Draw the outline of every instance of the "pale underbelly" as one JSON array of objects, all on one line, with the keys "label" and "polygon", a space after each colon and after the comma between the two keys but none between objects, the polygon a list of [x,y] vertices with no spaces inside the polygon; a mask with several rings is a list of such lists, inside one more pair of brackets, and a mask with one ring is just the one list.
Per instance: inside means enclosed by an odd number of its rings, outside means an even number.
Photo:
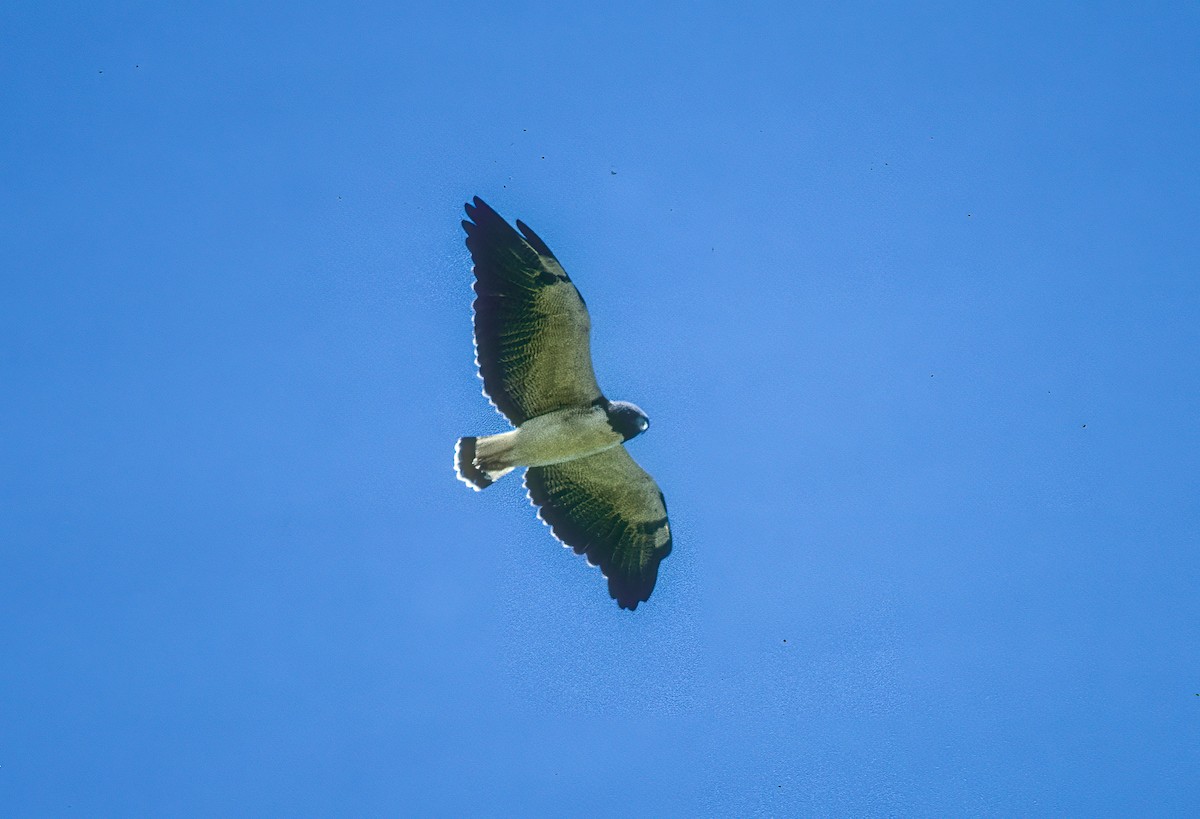
[{"label": "pale underbelly", "polygon": [[622,443],[623,438],[609,426],[604,410],[590,408],[586,410],[564,410],[528,420],[516,430],[511,459],[516,466],[543,466],[581,458],[604,451]]}]

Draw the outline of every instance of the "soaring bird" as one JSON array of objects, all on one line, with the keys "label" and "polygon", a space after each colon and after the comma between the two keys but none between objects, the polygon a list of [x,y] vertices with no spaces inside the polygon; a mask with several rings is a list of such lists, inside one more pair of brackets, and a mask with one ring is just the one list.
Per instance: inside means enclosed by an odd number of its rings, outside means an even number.
[{"label": "soaring bird", "polygon": [[475,276],[474,329],[477,364],[485,395],[516,429],[496,435],[460,438],[454,451],[458,478],[479,491],[518,467],[526,467],[524,481],[532,504],[558,540],[600,568],[608,581],[608,591],[622,609],[634,610],[652,594],[660,562],[671,552],[672,540],[664,497],[655,480],[634,461],[623,444],[647,430],[650,419],[634,404],[606,399],[598,385],[591,360],[589,313],[576,287],[545,242],[518,219],[515,229],[478,197],[464,207],[470,221],[463,221]]}]

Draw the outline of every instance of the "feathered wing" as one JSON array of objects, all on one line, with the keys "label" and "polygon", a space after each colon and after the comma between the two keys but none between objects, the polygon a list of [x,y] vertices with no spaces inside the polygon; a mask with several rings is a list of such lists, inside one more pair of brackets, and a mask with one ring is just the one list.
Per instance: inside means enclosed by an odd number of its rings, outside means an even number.
[{"label": "feathered wing", "polygon": [[594,455],[550,466],[528,468],[525,479],[531,501],[540,508],[539,515],[551,528],[556,537],[601,570],[608,579],[609,592],[622,608],[634,610],[639,603],[648,599],[655,585],[659,563],[671,552],[672,540],[664,498],[654,479],[636,463],[622,445]]},{"label": "feathered wing", "polygon": [[465,209],[471,220],[462,223],[467,233],[466,243],[474,261],[475,289],[474,315],[477,361],[487,397],[515,425],[560,408],[588,405],[602,396],[592,368],[589,337],[590,322],[586,306],[575,287],[546,244],[518,219],[519,233],[477,196]]}]

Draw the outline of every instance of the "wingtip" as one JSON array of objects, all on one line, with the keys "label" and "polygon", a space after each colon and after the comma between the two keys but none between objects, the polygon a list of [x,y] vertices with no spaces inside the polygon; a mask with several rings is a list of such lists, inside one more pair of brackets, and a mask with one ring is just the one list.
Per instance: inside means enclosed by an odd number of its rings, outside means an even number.
[{"label": "wingtip", "polygon": [[464,204],[464,209],[469,216],[475,218],[475,212],[494,213],[494,210],[483,200],[479,196],[474,196],[471,201]]},{"label": "wingtip", "polygon": [[651,583],[649,589],[640,588],[632,589],[627,588],[619,589],[614,589],[612,579],[609,577],[609,591],[612,598],[622,610],[635,611],[640,604],[648,601],[653,591],[654,583]]},{"label": "wingtip", "polygon": [[474,223],[472,227],[479,227],[488,230],[504,230],[513,231],[510,225],[489,205],[479,197],[475,196],[472,201],[464,205],[465,212],[470,220]]},{"label": "wingtip", "polygon": [[521,219],[515,219],[515,225],[527,243],[540,255],[551,258],[555,258],[553,253],[545,242],[531,229]]}]

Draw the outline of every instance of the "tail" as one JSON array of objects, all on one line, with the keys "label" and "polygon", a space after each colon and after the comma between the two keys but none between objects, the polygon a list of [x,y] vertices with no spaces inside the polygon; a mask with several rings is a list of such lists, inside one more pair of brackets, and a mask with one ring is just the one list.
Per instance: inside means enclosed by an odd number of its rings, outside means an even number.
[{"label": "tail", "polygon": [[458,478],[479,492],[513,470],[516,466],[507,462],[507,457],[511,452],[515,431],[481,438],[471,437],[460,438],[455,447],[455,462]]}]

